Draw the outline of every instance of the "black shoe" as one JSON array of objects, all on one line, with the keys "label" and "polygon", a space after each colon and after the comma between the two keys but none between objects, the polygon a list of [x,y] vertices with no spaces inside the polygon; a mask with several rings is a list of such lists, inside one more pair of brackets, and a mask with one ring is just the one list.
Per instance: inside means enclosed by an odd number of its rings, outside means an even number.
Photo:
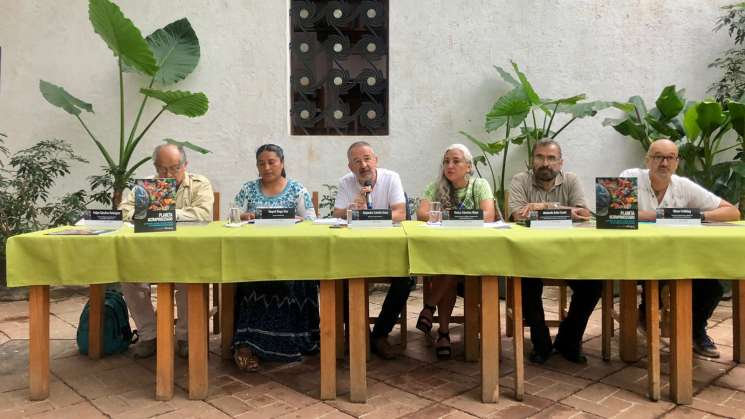
[{"label": "black shoe", "polygon": [[551,351],[549,351],[545,353],[533,350],[529,353],[528,358],[528,360],[532,363],[541,365],[545,364],[551,355]]},{"label": "black shoe", "polygon": [[556,351],[565,359],[573,363],[583,365],[587,364],[588,360],[586,356],[580,351],[572,352],[566,351],[562,351],[558,349]]},{"label": "black shoe", "polygon": [[696,338],[693,339],[693,349],[696,353],[705,357],[712,358],[719,358],[720,354],[716,346],[708,335],[704,333],[702,337]]}]

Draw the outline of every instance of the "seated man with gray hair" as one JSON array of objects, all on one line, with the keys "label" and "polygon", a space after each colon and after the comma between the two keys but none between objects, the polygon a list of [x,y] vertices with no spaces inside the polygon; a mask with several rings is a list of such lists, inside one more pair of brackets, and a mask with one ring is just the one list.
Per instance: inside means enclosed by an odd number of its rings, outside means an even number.
[{"label": "seated man with gray hair", "polygon": [[[527,219],[532,211],[555,207],[571,209],[572,219],[581,221],[588,220],[591,216],[578,178],[574,173],[562,171],[563,162],[560,145],[552,139],[544,138],[535,143],[533,150],[532,169],[515,175],[512,179],[509,200],[509,215],[511,219],[518,220]],[[543,280],[536,278],[522,278],[522,293],[523,315],[530,330],[533,349],[529,356],[531,362],[542,364],[546,362],[554,349],[571,362],[584,364],[588,361],[581,351],[582,339],[588,320],[600,297],[603,283],[598,280],[578,280],[569,282],[569,286],[572,290],[572,297],[567,317],[561,322],[557,336],[552,344],[548,328],[545,321],[542,299]]]},{"label": "seated man with gray hair", "polygon": [[[674,174],[678,166],[679,157],[677,145],[669,139],[658,139],[650,145],[645,160],[647,169],[627,169],[620,174],[621,177],[637,177],[639,194],[638,205],[640,221],[656,221],[656,208],[695,208],[701,211],[702,219],[706,221],[730,221],[739,220],[740,211],[730,203],[708,191],[688,178],[678,176]],[[693,348],[696,353],[711,358],[718,358],[720,354],[716,346],[706,332],[707,323],[723,294],[723,290],[719,281],[711,279],[694,279],[692,285],[693,289],[692,306]],[[644,294],[643,292],[640,319],[644,315]]]},{"label": "seated man with gray hair", "polygon": [[[176,221],[212,221],[212,213],[214,197],[212,187],[206,177],[186,172],[188,163],[184,147],[171,144],[161,144],[156,147],[153,153],[153,160],[157,176],[161,178],[175,178],[177,190],[176,195]],[[141,358],[152,356],[156,349],[156,318],[151,299],[150,283],[122,283],[121,287],[131,315],[135,322],[139,335],[139,342],[133,347],[134,357]],[[176,327],[177,353],[184,358],[188,355],[187,332],[187,317],[186,284],[177,284],[175,295],[178,319]],[[134,194],[130,193],[119,207],[125,220],[131,220],[134,212]]]}]

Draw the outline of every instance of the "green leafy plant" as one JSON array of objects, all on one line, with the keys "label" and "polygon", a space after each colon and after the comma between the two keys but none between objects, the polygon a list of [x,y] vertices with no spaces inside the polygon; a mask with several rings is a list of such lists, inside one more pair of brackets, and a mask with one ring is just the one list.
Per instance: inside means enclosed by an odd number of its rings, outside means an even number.
[{"label": "green leafy plant", "polygon": [[745,2],[721,7],[726,12],[717,20],[714,32],[719,31],[726,28],[728,34],[734,43],[734,47],[726,50],[721,57],[709,64],[709,68],[718,68],[722,73],[719,80],[715,81],[709,89],[720,103],[724,104],[726,100],[736,100],[742,98],[745,93],[745,73],[743,69],[745,65],[745,31]]},{"label": "green leafy plant", "polygon": [[[82,118],[83,112],[93,113],[93,105],[73,96],[63,88],[43,80],[40,81],[40,90],[44,98],[51,104],[61,108],[76,118],[97,147],[106,162],[103,174],[91,178],[91,186],[111,191],[111,204],[115,209],[121,201],[123,190],[127,187],[134,172],[152,157],[146,157],[132,164],[132,155],[145,135],[164,112],[190,117],[199,117],[208,111],[208,100],[205,94],[186,91],[153,89],[154,85],[168,86],[186,78],[197,66],[200,56],[200,48],[198,39],[188,20],[184,18],[169,24],[145,38],[131,20],[125,17],[117,5],[108,0],[89,0],[89,18],[94,30],[105,42],[117,60],[119,92],[119,124],[118,153],[114,154],[88,127]],[[136,72],[149,78],[146,87],[139,89],[142,99],[135,119],[128,130],[125,121],[125,72]],[[161,108],[153,118],[138,132],[140,121],[147,102],[151,98],[161,102]],[[185,146],[203,153],[208,151],[184,141]],[[106,199],[99,194],[98,199]]]},{"label": "green leafy plant", "polygon": [[[745,202],[741,197],[745,189],[745,156],[742,151],[745,140],[745,102],[726,100],[724,105],[712,100],[696,102],[686,100],[684,90],[677,90],[674,85],[665,87],[655,102],[655,107],[649,110],[642,99],[638,96],[631,97],[629,101],[634,107],[619,119],[606,119],[602,124],[612,126],[616,131],[639,142],[644,150],[648,150],[652,141],[662,138],[668,138],[677,143],[681,160],[678,169],[679,174],[690,178],[704,187],[732,202]],[[725,159],[723,153],[733,149],[738,149],[734,160]],[[724,139],[729,137],[736,137],[733,145]]]},{"label": "green leafy plant", "polygon": [[[70,174],[70,162],[87,162],[83,158],[75,154],[70,145],[60,140],[43,140],[31,147],[17,152],[11,156],[4,144],[5,135],[0,134],[0,266],[5,269],[5,255],[7,239],[12,236],[66,224],[71,224],[78,220],[89,203],[90,198],[85,190],[68,193],[57,199],[51,199],[50,192],[58,179]],[[4,285],[5,276],[0,275]]]},{"label": "green leafy plant", "polygon": [[[533,144],[544,137],[555,138],[577,119],[595,116],[598,111],[613,106],[628,110],[627,104],[615,102],[585,101],[587,95],[579,94],[557,99],[541,98],[516,63],[512,62],[514,75],[498,66],[494,66],[502,80],[511,86],[511,90],[497,98],[490,110],[486,115],[484,129],[488,134],[504,128],[504,135],[495,140],[480,139],[463,131],[459,132],[480,148],[481,155],[474,158],[474,165],[479,175],[483,177],[479,167],[484,166],[489,172],[494,190],[499,201],[504,203],[505,179],[508,153],[510,145],[523,146],[526,152],[526,167],[530,167]],[[501,155],[501,170],[498,177],[495,173],[495,165],[489,159]],[[561,124],[558,129],[553,129],[557,123]]]}]

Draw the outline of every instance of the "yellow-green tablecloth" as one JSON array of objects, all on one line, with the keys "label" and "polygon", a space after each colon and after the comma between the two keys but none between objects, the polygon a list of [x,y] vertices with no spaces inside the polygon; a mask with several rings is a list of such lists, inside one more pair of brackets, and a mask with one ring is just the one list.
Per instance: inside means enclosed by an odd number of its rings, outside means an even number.
[{"label": "yellow-green tablecloth", "polygon": [[115,232],[97,236],[50,236],[43,231],[11,237],[7,244],[8,286],[90,284],[116,282],[230,282],[275,279],[332,279],[379,276],[384,277],[408,275],[408,265],[405,234],[402,228],[370,229],[359,230],[335,229],[306,222],[288,227],[256,227],[226,228],[221,221],[206,225],[178,226],[176,232],[136,233],[127,226]]},{"label": "yellow-green tablecloth", "polygon": [[496,275],[566,279],[665,279],[698,278],[745,279],[745,227],[739,226],[663,227],[652,224],[641,223],[638,230],[601,230],[579,227],[559,230],[531,229],[516,225],[509,229],[465,229],[431,228],[420,222],[405,222],[404,227],[407,237],[410,271],[415,274]]}]

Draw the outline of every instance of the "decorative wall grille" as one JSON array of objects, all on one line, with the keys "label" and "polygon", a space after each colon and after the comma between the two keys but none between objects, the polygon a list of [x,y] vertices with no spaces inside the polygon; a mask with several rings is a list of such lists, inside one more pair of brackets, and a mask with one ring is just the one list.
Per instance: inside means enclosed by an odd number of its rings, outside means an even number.
[{"label": "decorative wall grille", "polygon": [[290,50],[291,68],[291,126],[293,135],[388,135],[388,0],[355,0],[339,1],[317,0],[292,1],[290,12],[291,34]]}]

